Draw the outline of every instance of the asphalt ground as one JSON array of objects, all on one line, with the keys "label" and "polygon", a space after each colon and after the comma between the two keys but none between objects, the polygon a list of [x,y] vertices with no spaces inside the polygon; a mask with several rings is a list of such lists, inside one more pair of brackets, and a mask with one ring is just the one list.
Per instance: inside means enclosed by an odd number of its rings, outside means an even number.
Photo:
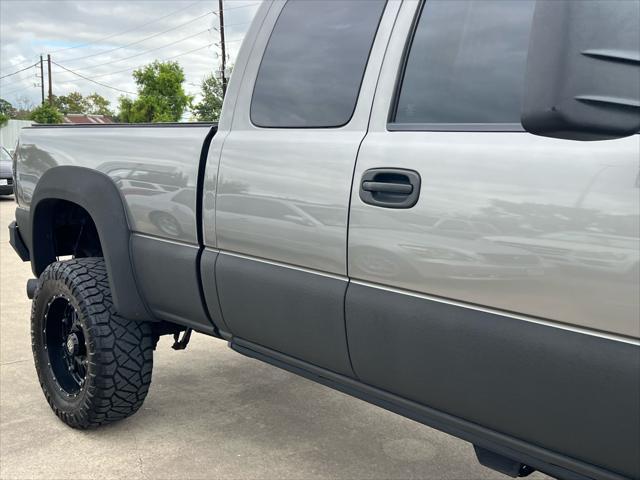
[{"label": "asphalt ground", "polygon": [[[9,479],[281,479],[503,479],[509,478],[477,464],[472,446],[455,438],[276,368],[242,356],[230,350],[225,342],[202,335],[194,335],[187,350],[177,352],[170,349],[171,340],[163,336],[155,353],[152,387],[145,403],[137,414],[116,424],[90,431],[73,430],[57,419],[48,406],[40,389],[32,359],[29,326],[30,302],[25,295],[25,284],[31,273],[28,263],[22,263],[9,245],[7,226],[13,218],[15,205],[12,197],[0,197],[0,478]],[[528,478],[539,480],[549,478],[537,473]]]}]

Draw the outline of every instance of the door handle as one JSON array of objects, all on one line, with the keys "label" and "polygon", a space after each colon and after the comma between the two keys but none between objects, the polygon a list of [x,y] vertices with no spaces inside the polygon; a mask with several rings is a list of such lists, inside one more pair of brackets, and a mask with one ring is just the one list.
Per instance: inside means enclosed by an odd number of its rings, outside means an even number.
[{"label": "door handle", "polygon": [[399,183],[392,183],[369,181],[363,181],[362,186],[363,190],[370,192],[377,192],[408,195],[413,191],[413,187],[411,184]]},{"label": "door handle", "polygon": [[365,171],[362,176],[359,192],[360,199],[365,203],[386,208],[411,208],[416,204],[419,198],[421,179],[417,171],[402,169],[376,168]]}]

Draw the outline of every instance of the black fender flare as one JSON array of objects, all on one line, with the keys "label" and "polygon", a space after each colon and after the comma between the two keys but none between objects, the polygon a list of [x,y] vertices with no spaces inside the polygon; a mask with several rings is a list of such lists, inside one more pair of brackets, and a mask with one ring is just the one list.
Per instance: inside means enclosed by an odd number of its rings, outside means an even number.
[{"label": "black fender flare", "polygon": [[32,199],[28,224],[30,228],[29,237],[32,271],[37,277],[55,258],[55,247],[53,243],[51,217],[52,200],[63,200],[76,204],[86,210],[94,222],[98,233],[108,274],[114,306],[119,315],[126,318],[140,321],[153,319],[137,287],[130,249],[131,232],[122,197],[118,188],[109,176],[101,172],[84,167],[72,166],[59,166],[47,170],[38,181]]}]

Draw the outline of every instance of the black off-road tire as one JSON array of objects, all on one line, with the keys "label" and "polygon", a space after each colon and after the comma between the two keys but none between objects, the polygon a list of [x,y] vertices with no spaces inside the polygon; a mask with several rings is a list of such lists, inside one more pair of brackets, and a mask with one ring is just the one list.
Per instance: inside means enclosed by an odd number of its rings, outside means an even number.
[{"label": "black off-road tire", "polygon": [[[122,319],[115,314],[104,259],[97,258],[83,258],[53,263],[41,274],[32,304],[31,325],[32,350],[40,385],[49,404],[57,416],[70,427],[83,429],[96,427],[126,418],[136,412],[143,403],[151,383],[154,339],[150,323]],[[63,351],[65,345],[46,348],[52,342],[46,330],[55,331],[56,327],[51,305],[60,310],[58,303],[66,305],[64,310],[70,313],[82,344],[75,348],[82,349],[84,360],[78,363],[86,366],[78,368],[85,376],[76,385],[71,383],[60,370],[61,362],[57,359],[55,349]],[[66,316],[59,324],[68,322]],[[63,387],[71,384],[73,388]]]}]

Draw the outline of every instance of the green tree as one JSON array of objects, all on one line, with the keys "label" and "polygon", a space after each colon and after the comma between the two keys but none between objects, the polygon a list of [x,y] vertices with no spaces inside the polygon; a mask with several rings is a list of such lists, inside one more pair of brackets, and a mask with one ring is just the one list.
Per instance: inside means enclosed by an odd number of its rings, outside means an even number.
[{"label": "green tree", "polygon": [[96,115],[101,115],[112,116],[114,115],[110,108],[110,102],[105,98],[95,92],[85,98],[88,106],[86,113]]},{"label": "green tree", "polygon": [[8,118],[14,118],[15,114],[17,113],[15,108],[11,103],[4,99],[0,98],[0,113]]},{"label": "green tree", "polygon": [[15,110],[11,103],[3,99],[0,99],[0,126],[4,126],[12,116],[15,112]]},{"label": "green tree", "polygon": [[46,103],[34,109],[31,113],[31,119],[38,123],[46,124],[50,124],[61,123],[63,119],[63,114],[59,111],[57,107],[48,103]]},{"label": "green tree", "polygon": [[67,95],[57,96],[53,96],[53,102],[57,109],[64,114],[72,113],[77,114],[87,113],[88,107],[88,103],[81,93],[73,91]]},{"label": "green tree", "polygon": [[77,114],[108,115],[112,117],[113,113],[109,108],[110,104],[108,100],[95,92],[85,97],[80,92],[72,92],[67,95],[63,95],[58,97],[54,96],[53,100],[56,107],[64,114],[72,113]]},{"label": "green tree", "polygon": [[133,100],[129,98],[124,96],[119,96],[119,110],[117,116],[117,122],[128,123],[133,123],[131,120],[132,116]]},{"label": "green tree", "polygon": [[201,87],[202,100],[191,108],[198,121],[218,121],[220,117],[224,96],[222,86],[222,82],[216,78],[213,73],[202,80]]},{"label": "green tree", "polygon": [[119,98],[119,120],[128,123],[161,122],[179,121],[185,111],[191,102],[192,97],[186,94],[183,88],[185,79],[183,70],[177,62],[160,62],[156,61],[141,69],[135,70],[133,76],[137,85],[138,97],[134,100],[124,97]]}]

